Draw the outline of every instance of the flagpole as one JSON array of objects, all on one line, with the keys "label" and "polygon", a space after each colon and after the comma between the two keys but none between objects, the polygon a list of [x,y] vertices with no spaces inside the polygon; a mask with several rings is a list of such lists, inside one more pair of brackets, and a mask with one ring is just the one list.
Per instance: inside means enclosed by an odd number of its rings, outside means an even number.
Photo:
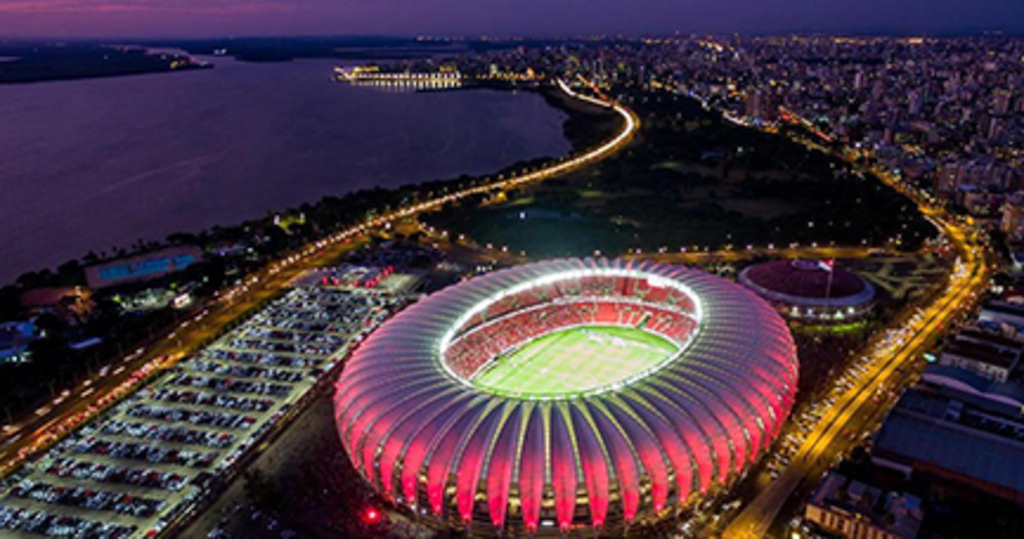
[{"label": "flagpole", "polygon": [[828,276],[826,292],[826,299],[830,299],[831,290],[833,281],[834,267],[828,271]]}]

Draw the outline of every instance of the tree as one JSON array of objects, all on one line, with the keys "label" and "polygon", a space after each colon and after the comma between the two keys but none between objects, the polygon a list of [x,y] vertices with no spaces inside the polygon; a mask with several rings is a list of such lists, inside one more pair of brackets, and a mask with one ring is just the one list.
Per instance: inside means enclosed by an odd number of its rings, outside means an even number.
[{"label": "tree", "polygon": [[277,502],[276,490],[270,480],[265,476],[261,470],[255,468],[245,472],[243,479],[243,484],[247,495],[254,505],[263,509],[268,509],[273,507]]},{"label": "tree", "polygon": [[83,278],[84,276],[81,264],[78,260],[70,260],[57,267],[57,278],[60,284],[67,286],[75,286],[84,284]]}]

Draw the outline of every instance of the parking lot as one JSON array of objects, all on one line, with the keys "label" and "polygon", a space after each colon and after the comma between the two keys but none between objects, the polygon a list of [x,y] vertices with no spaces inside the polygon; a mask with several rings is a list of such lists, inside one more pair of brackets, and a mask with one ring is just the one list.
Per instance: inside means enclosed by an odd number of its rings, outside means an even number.
[{"label": "parking lot", "polygon": [[213,478],[224,475],[304,395],[345,356],[347,349],[408,300],[392,287],[380,289],[355,288],[320,282],[296,287],[208,347],[182,362],[72,435],[4,481],[0,498],[0,535],[7,537],[39,536],[97,538],[143,537],[157,534],[179,516],[193,510]]}]

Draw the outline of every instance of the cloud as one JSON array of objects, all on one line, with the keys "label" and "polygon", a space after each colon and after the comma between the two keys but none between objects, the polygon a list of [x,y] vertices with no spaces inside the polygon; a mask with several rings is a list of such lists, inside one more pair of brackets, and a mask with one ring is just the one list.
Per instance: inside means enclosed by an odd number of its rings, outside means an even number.
[{"label": "cloud", "polygon": [[186,0],[170,1],[148,0],[7,0],[0,3],[0,14],[26,14],[49,15],[84,14],[151,13],[155,15],[173,13],[202,15],[244,13],[269,14],[295,11],[302,7],[294,2],[269,0],[212,0],[190,1]]},{"label": "cloud", "polygon": [[395,34],[446,33],[544,36],[589,33],[751,32],[891,30],[898,31],[967,31],[983,29],[1024,30],[1024,1],[1018,0],[0,0],[0,35],[111,36],[201,36],[275,34]]}]

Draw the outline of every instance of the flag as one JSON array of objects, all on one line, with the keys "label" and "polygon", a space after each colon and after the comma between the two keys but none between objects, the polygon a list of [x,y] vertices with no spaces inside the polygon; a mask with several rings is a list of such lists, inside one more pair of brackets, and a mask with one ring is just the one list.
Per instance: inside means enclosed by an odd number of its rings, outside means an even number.
[{"label": "flag", "polygon": [[833,272],[835,261],[834,259],[825,259],[818,261],[818,267],[824,271],[831,273]]}]

